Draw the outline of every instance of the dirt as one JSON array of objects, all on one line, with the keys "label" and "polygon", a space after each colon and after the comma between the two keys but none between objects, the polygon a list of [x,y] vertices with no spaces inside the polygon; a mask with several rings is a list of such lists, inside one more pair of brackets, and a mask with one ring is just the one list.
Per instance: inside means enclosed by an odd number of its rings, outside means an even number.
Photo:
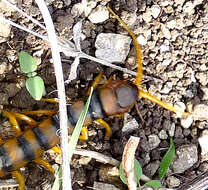
[{"label": "dirt", "polygon": [[[208,105],[207,75],[208,67],[207,63],[208,53],[208,27],[207,23],[208,5],[206,1],[195,0],[191,1],[179,0],[175,2],[166,0],[162,1],[138,1],[134,0],[124,1],[97,0],[86,8],[85,12],[79,7],[80,1],[68,2],[57,0],[48,2],[48,6],[58,33],[61,37],[72,40],[72,27],[83,18],[83,27],[82,31],[85,37],[81,44],[83,52],[95,56],[95,37],[102,32],[128,34],[111,15],[104,22],[92,23],[88,18],[89,14],[99,5],[106,6],[107,2],[126,22],[136,35],[144,39],[142,48],[144,64],[144,74],[150,78],[142,81],[142,88],[157,97],[171,104],[182,103],[187,108],[200,104]],[[144,169],[144,173],[153,179],[158,179],[158,174],[157,166],[169,146],[169,137],[173,137],[176,148],[186,145],[197,145],[199,160],[179,175],[169,172],[168,174],[176,177],[180,181],[179,185],[184,183],[201,173],[207,171],[206,161],[202,163],[200,159],[200,147],[198,143],[199,136],[208,125],[207,121],[194,121],[186,128],[181,124],[181,120],[173,113],[144,99],[140,99],[136,102],[138,109],[134,106],[129,113],[138,123],[138,128],[128,133],[121,130],[124,123],[122,118],[109,117],[105,119],[111,126],[113,133],[109,141],[104,141],[105,131],[93,124],[88,127],[90,136],[89,140],[80,143],[81,147],[107,155],[121,161],[123,148],[131,135],[141,137],[140,143],[135,156]],[[51,57],[49,46],[39,38],[13,27],[5,41],[0,44],[0,109],[18,112],[25,109],[33,110],[44,109],[52,109],[57,106],[46,103],[34,101],[25,88],[25,76],[20,70],[18,59],[18,53],[22,50],[26,51],[32,55],[39,50],[43,50],[41,57],[42,62],[37,72],[44,80],[46,87],[46,97],[57,97],[56,86],[53,66],[50,61]],[[77,72],[78,78],[65,86],[68,99],[74,101],[84,97],[86,91],[95,77],[100,71],[104,70],[103,82],[111,76],[119,79],[131,81],[134,77],[91,61],[82,59]],[[103,165],[93,159],[86,164],[79,164],[80,156],[75,155],[71,166],[73,175],[72,179],[73,189],[92,189],[94,182],[115,183],[120,189],[125,188],[117,179],[109,180],[101,176]],[[51,189],[55,177],[42,167],[30,163],[22,172],[26,179],[26,189]],[[33,24],[18,13],[5,9],[4,13],[8,18],[37,32],[44,34],[43,30]],[[14,2],[18,7],[38,20],[43,21],[36,4],[31,1],[23,2]],[[12,138],[13,134],[7,119],[0,116],[1,135],[2,139]],[[132,70],[136,68],[134,48],[132,44],[126,63],[116,64]],[[65,81],[68,77],[73,59],[62,55]],[[159,136],[160,143],[152,149],[149,140],[151,135]],[[47,151],[45,157],[54,165],[53,154]],[[172,187],[170,182],[163,180],[163,187]],[[158,5],[161,10],[159,14],[152,14],[151,10],[158,11]],[[167,135],[160,135],[161,130],[165,131]],[[170,22],[176,21],[175,25]]]}]

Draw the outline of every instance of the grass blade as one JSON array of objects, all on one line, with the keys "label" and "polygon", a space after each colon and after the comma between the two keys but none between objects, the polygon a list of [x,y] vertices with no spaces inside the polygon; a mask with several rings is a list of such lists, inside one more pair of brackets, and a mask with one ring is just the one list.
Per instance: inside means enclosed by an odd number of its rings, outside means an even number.
[{"label": "grass blade", "polygon": [[174,158],[175,154],[175,148],[174,143],[172,137],[170,140],[170,146],[168,150],[162,160],[160,166],[159,176],[161,180],[163,178],[167,171],[167,170],[171,164]]},{"label": "grass blade", "polygon": [[85,120],[86,114],[87,116],[88,109],[90,102],[93,90],[93,88],[91,88],[91,91],[88,99],[84,107],[84,108],[81,113],[74,130],[71,137],[69,144],[69,150],[70,148],[69,156],[69,160],[71,160],[72,156],[77,144],[79,136]]}]

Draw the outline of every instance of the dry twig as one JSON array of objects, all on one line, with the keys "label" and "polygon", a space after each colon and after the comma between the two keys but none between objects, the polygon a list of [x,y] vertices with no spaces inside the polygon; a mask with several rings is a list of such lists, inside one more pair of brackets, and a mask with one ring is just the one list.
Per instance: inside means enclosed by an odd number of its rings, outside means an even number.
[{"label": "dry twig", "polygon": [[140,138],[131,136],[126,145],[124,149],[124,150],[122,158],[122,164],[125,178],[126,178],[128,188],[130,189],[128,190],[136,190],[137,188],[137,183],[135,179],[134,168],[135,152],[140,140]]}]

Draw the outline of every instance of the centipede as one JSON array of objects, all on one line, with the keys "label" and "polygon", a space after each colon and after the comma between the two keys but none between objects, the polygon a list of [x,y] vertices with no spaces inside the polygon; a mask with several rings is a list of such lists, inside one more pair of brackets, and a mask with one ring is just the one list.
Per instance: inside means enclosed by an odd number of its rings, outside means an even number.
[{"label": "centipede", "polygon": [[[1,110],[3,115],[8,118],[16,135],[15,137],[6,141],[0,141],[0,177],[10,174],[17,179],[19,185],[18,190],[25,190],[25,179],[19,171],[20,168],[25,166],[30,162],[34,162],[42,165],[51,172],[54,172],[52,166],[47,162],[41,158],[44,152],[54,147],[58,144],[60,139],[57,135],[57,131],[59,130],[59,120],[58,113],[51,111],[47,111],[44,113],[49,115],[49,117],[38,123],[31,118],[24,114],[11,112],[5,110]],[[142,55],[139,43],[138,43],[135,35],[123,21],[108,7],[108,9],[113,15],[117,19],[132,38],[136,52],[136,59],[138,67],[137,70],[137,75],[134,83],[122,80],[108,80],[105,84],[100,87],[97,87],[99,81],[103,74],[99,74],[92,86],[97,88],[93,92],[88,112],[84,123],[84,127],[88,125],[94,121],[103,126],[106,130],[105,139],[109,139],[111,136],[111,129],[107,122],[103,121],[104,117],[121,115],[127,112],[135,105],[138,98],[144,98],[158,104],[166,109],[176,113],[180,113],[186,116],[188,113],[175,109],[174,107],[158,99],[147,92],[143,91],[140,87],[142,76]],[[77,121],[86,101],[86,97],[84,99],[67,106],[68,124],[69,129],[76,125]],[[22,132],[16,119],[20,119],[25,120],[32,127]],[[81,132],[80,139],[83,140],[88,140],[88,132],[87,128],[83,127]],[[31,111],[26,114],[31,114],[33,113],[40,114],[40,111]]]}]

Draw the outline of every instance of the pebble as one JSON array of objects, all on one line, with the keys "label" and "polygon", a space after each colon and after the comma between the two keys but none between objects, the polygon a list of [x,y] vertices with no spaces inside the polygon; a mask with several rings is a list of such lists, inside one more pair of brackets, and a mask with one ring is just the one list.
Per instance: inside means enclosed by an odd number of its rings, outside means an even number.
[{"label": "pebble", "polygon": [[199,121],[206,120],[208,119],[208,105],[203,104],[199,104],[195,106],[194,107],[192,113],[192,115],[195,120],[201,120]]},{"label": "pebble", "polygon": [[146,166],[145,166],[143,170],[144,170],[145,175],[146,175],[151,178],[153,176],[154,176],[158,169],[160,165],[160,161],[159,160],[155,160],[157,161],[154,161],[150,163]]},{"label": "pebble", "polygon": [[113,185],[105,183],[99,182],[94,182],[93,189],[95,189],[99,190],[97,189],[102,190],[107,190],[105,189],[112,190],[120,190]]},{"label": "pebble", "polygon": [[7,69],[7,64],[5,62],[1,62],[3,63],[0,63],[0,74],[4,74],[4,73]]},{"label": "pebble", "polygon": [[166,27],[170,29],[174,29],[176,24],[176,21],[174,20],[172,20],[166,23]]},{"label": "pebble", "polygon": [[186,129],[190,127],[193,122],[193,117],[190,116],[186,118],[181,118],[181,126]]},{"label": "pebble", "polygon": [[139,125],[135,118],[133,118],[130,114],[126,113],[124,115],[124,125],[122,129],[122,132],[125,132],[123,133],[127,132],[129,133],[133,131],[139,127]]},{"label": "pebble", "polygon": [[158,136],[154,134],[153,135],[149,135],[148,138],[148,140],[149,146],[151,150],[157,148],[159,145],[161,141],[160,140]]},{"label": "pebble", "polygon": [[0,98],[1,96],[0,101],[0,105],[8,105],[9,103],[8,98],[9,98],[7,94],[5,93],[0,93]]},{"label": "pebble", "polygon": [[91,22],[96,24],[97,23],[101,23],[105,21],[109,18],[109,12],[105,6],[102,6],[100,5],[96,7],[91,13],[88,17],[88,18]]},{"label": "pebble", "polygon": [[204,86],[206,86],[208,83],[208,79],[207,81],[208,76],[208,72],[197,72],[195,75],[196,79],[198,79],[200,83]]},{"label": "pebble", "polygon": [[172,82],[166,82],[166,83],[162,89],[159,91],[164,94],[168,94],[172,89],[173,85]]},{"label": "pebble", "polygon": [[186,2],[187,3],[183,6],[183,10],[186,14],[190,15],[194,14],[195,10],[194,7],[196,6],[190,1]]},{"label": "pebble", "polygon": [[[9,37],[11,29],[11,26],[8,24],[4,22],[0,21],[0,43],[6,42],[8,37]],[[0,14],[0,16],[3,16],[3,14]]]},{"label": "pebble", "polygon": [[159,14],[160,16],[161,11],[161,7],[158,5],[153,5],[151,8],[152,16],[154,19],[158,18]]},{"label": "pebble", "polygon": [[174,173],[182,173],[193,166],[198,160],[198,153],[197,146],[193,144],[192,145],[188,145],[180,146],[176,151],[176,157],[172,164],[172,166]]},{"label": "pebble", "polygon": [[167,177],[166,181],[168,185],[168,187],[173,188],[178,187],[180,184],[180,180],[177,178],[173,176],[168,176],[170,177]]},{"label": "pebble", "polygon": [[159,135],[158,135],[160,139],[164,140],[168,138],[167,132],[166,131],[162,129],[159,133]]},{"label": "pebble", "polygon": [[203,100],[208,100],[208,88],[206,87],[202,87],[201,90],[202,90],[204,94],[203,95]]},{"label": "pebble", "polygon": [[71,12],[74,17],[78,17],[79,16],[84,12],[84,13],[86,17],[89,16],[90,12],[91,14],[92,9],[96,7],[97,3],[98,2],[92,1],[82,1],[81,3],[77,3],[73,5]]},{"label": "pebble", "polygon": [[131,38],[128,36],[123,35],[119,34],[109,33],[100,33],[97,37],[96,39],[95,46],[97,48],[95,53],[96,57],[104,60],[110,62],[123,62],[125,61],[130,49]]},{"label": "pebble", "polygon": [[207,129],[203,130],[203,131],[201,135],[198,139],[201,149],[201,162],[206,161],[208,160],[208,148],[207,144],[208,140],[208,130]]},{"label": "pebble", "polygon": [[161,30],[164,37],[168,39],[171,39],[171,34],[168,28],[163,24],[161,24]]},{"label": "pebble", "polygon": [[152,19],[152,14],[151,10],[147,9],[147,13],[146,11],[143,15],[143,20],[147,23],[149,23]]},{"label": "pebble", "polygon": [[146,39],[143,35],[139,35],[137,38],[138,43],[141,45],[146,45],[147,43],[147,37]]}]

